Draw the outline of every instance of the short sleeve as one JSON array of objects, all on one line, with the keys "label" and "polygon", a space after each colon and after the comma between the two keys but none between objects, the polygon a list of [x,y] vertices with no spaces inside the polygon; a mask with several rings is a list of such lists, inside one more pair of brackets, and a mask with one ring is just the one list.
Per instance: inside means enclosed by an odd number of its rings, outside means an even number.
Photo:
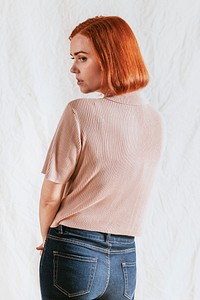
[{"label": "short sleeve", "polygon": [[41,172],[43,173],[48,180],[58,183],[67,183],[74,171],[80,154],[81,148],[81,140],[80,125],[77,116],[75,112],[69,102],[62,115],[48,150],[44,164]]}]

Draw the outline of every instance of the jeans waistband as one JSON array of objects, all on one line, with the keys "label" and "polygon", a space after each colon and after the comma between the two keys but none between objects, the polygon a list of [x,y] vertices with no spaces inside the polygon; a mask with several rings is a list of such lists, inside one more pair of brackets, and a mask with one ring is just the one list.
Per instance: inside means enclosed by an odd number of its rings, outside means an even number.
[{"label": "jeans waistband", "polygon": [[73,234],[87,238],[91,238],[107,242],[108,241],[112,242],[113,243],[133,243],[135,239],[135,237],[134,236],[120,235],[113,234],[87,230],[83,229],[69,227],[61,224],[57,226],[57,230],[62,234],[66,234],[70,233]]}]

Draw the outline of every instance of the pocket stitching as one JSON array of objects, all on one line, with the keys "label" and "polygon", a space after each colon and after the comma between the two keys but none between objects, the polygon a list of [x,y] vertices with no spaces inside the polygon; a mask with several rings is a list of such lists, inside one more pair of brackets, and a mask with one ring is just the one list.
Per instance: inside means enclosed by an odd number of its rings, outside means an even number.
[{"label": "pocket stitching", "polygon": [[[63,293],[69,297],[74,297],[84,295],[89,293],[91,289],[94,279],[96,271],[97,263],[97,258],[91,258],[81,257],[77,255],[67,255],[60,253],[56,251],[53,251],[54,257],[54,276],[53,280],[54,282],[54,286]],[[61,257],[70,259],[74,260],[83,261],[87,262],[92,263],[90,270],[88,282],[86,289],[83,291],[78,292],[70,293],[66,290],[61,287],[56,281],[58,272],[58,257]]]},{"label": "pocket stitching", "polygon": [[130,294],[127,292],[128,288],[128,276],[127,267],[136,267],[136,263],[134,262],[124,262],[123,264],[122,262],[123,276],[124,274],[125,289],[124,296],[131,300],[134,295],[135,291],[135,289],[132,294]]}]

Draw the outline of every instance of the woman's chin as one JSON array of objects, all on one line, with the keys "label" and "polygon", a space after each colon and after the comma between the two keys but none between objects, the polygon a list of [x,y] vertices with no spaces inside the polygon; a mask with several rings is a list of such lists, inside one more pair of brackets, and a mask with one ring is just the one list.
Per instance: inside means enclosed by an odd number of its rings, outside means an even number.
[{"label": "woman's chin", "polygon": [[92,88],[94,89],[82,86],[78,86],[80,87],[80,91],[84,94],[93,93],[102,93],[102,91],[98,88],[96,89]]}]

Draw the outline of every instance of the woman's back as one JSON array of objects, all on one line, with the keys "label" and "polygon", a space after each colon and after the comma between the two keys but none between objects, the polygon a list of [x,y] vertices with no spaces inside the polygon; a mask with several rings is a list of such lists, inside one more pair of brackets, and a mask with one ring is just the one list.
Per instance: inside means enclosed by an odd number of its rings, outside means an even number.
[{"label": "woman's back", "polygon": [[60,210],[54,220],[52,227],[61,224],[72,227],[134,236],[141,234],[145,208],[152,185],[156,168],[160,159],[162,148],[163,126],[161,115],[145,101],[139,92],[133,92],[125,95],[92,99],[75,99],[68,104],[62,117],[52,143],[52,146],[42,171],[53,181],[68,182]]}]

